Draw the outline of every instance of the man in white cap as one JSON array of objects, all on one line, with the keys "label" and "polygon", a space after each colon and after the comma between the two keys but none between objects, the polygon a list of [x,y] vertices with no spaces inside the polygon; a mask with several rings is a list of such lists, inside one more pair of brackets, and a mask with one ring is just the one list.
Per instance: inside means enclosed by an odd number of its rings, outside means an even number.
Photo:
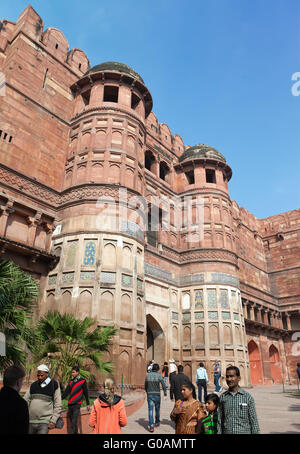
[{"label": "man in white cap", "polygon": [[49,430],[54,429],[56,423],[61,413],[61,393],[60,388],[56,380],[49,378],[49,368],[44,364],[37,367],[37,376],[38,380],[31,384],[24,397],[29,407],[29,434],[47,434]]}]

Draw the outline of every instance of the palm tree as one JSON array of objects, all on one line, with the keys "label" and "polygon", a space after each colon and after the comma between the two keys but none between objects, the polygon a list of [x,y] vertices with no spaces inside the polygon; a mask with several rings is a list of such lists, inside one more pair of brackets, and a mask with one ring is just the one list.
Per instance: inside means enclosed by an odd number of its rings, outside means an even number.
[{"label": "palm tree", "polygon": [[26,347],[30,349],[35,342],[35,337],[34,333],[30,328],[30,323],[32,319],[32,311],[37,302],[39,294],[39,286],[32,276],[25,272],[11,261],[4,260],[0,260],[0,332],[4,334],[6,342],[6,356],[0,356],[0,372],[3,372],[5,368],[11,364],[25,365],[27,357]]},{"label": "palm tree", "polygon": [[39,343],[35,346],[34,357],[34,361],[36,364],[42,360],[50,365],[50,373],[58,378],[64,386],[69,379],[72,368],[75,364],[79,366],[81,376],[86,379],[91,383],[95,382],[95,377],[90,370],[91,366],[103,373],[112,373],[112,363],[108,361],[102,361],[103,354],[107,352],[113,337],[117,331],[113,326],[91,328],[95,323],[94,319],[87,317],[82,320],[77,319],[71,314],[62,314],[57,311],[49,311],[44,317],[39,320],[36,328],[36,332],[39,338]]}]

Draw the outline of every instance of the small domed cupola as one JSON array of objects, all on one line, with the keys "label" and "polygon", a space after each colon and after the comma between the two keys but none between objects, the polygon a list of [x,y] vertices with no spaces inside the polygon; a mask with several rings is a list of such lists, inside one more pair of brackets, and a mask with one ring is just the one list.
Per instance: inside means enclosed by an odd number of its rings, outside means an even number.
[{"label": "small domed cupola", "polygon": [[201,159],[212,159],[220,161],[226,163],[226,160],[224,156],[214,148],[210,146],[203,144],[200,144],[187,148],[179,159],[180,164],[181,163],[188,160]]}]

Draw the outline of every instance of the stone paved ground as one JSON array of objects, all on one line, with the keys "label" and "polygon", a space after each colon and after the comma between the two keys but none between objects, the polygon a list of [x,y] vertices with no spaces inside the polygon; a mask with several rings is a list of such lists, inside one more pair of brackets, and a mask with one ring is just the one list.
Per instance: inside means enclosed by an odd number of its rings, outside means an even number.
[{"label": "stone paved ground", "polygon": [[[300,433],[300,395],[296,396],[292,396],[287,393],[283,393],[281,384],[271,386],[259,386],[246,390],[254,397],[260,426],[261,432],[267,434]],[[148,423],[148,411],[147,402],[146,400],[142,408],[135,413],[129,418],[128,425],[121,431],[125,434],[149,434],[147,429]],[[174,424],[170,420],[169,416],[174,404],[170,399],[168,394],[166,402],[162,397],[161,410],[161,426],[155,430],[154,434],[175,434]],[[296,386],[285,386],[286,391],[296,390]]]}]

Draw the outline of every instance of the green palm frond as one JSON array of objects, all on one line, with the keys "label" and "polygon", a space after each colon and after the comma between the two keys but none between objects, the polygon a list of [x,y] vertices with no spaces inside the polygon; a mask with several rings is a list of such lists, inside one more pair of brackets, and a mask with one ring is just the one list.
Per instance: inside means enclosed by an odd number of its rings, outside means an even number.
[{"label": "green palm frond", "polygon": [[[35,356],[35,360],[47,359],[52,363],[58,360],[56,372],[62,384],[65,384],[69,378],[71,370],[74,364],[78,364],[81,371],[81,375],[87,378],[91,382],[95,380],[94,376],[90,371],[88,365],[92,364],[95,369],[104,373],[111,373],[112,369],[111,363],[102,361],[103,354],[108,350],[113,338],[117,331],[113,326],[102,328],[97,327],[93,328],[95,324],[95,320],[88,317],[82,320],[77,319],[71,314],[62,314],[57,311],[49,311],[44,317],[39,320],[36,330],[38,338],[40,339],[40,350]],[[49,359],[49,353],[51,354]]]},{"label": "green palm frond", "polygon": [[13,363],[23,365],[26,363],[28,349],[34,345],[35,341],[35,337],[30,328],[30,323],[32,319],[32,312],[37,302],[39,295],[39,289],[38,285],[31,275],[25,272],[11,261],[0,260],[0,331],[4,333],[6,337],[6,357],[0,357],[0,372],[4,370],[8,365]]}]

